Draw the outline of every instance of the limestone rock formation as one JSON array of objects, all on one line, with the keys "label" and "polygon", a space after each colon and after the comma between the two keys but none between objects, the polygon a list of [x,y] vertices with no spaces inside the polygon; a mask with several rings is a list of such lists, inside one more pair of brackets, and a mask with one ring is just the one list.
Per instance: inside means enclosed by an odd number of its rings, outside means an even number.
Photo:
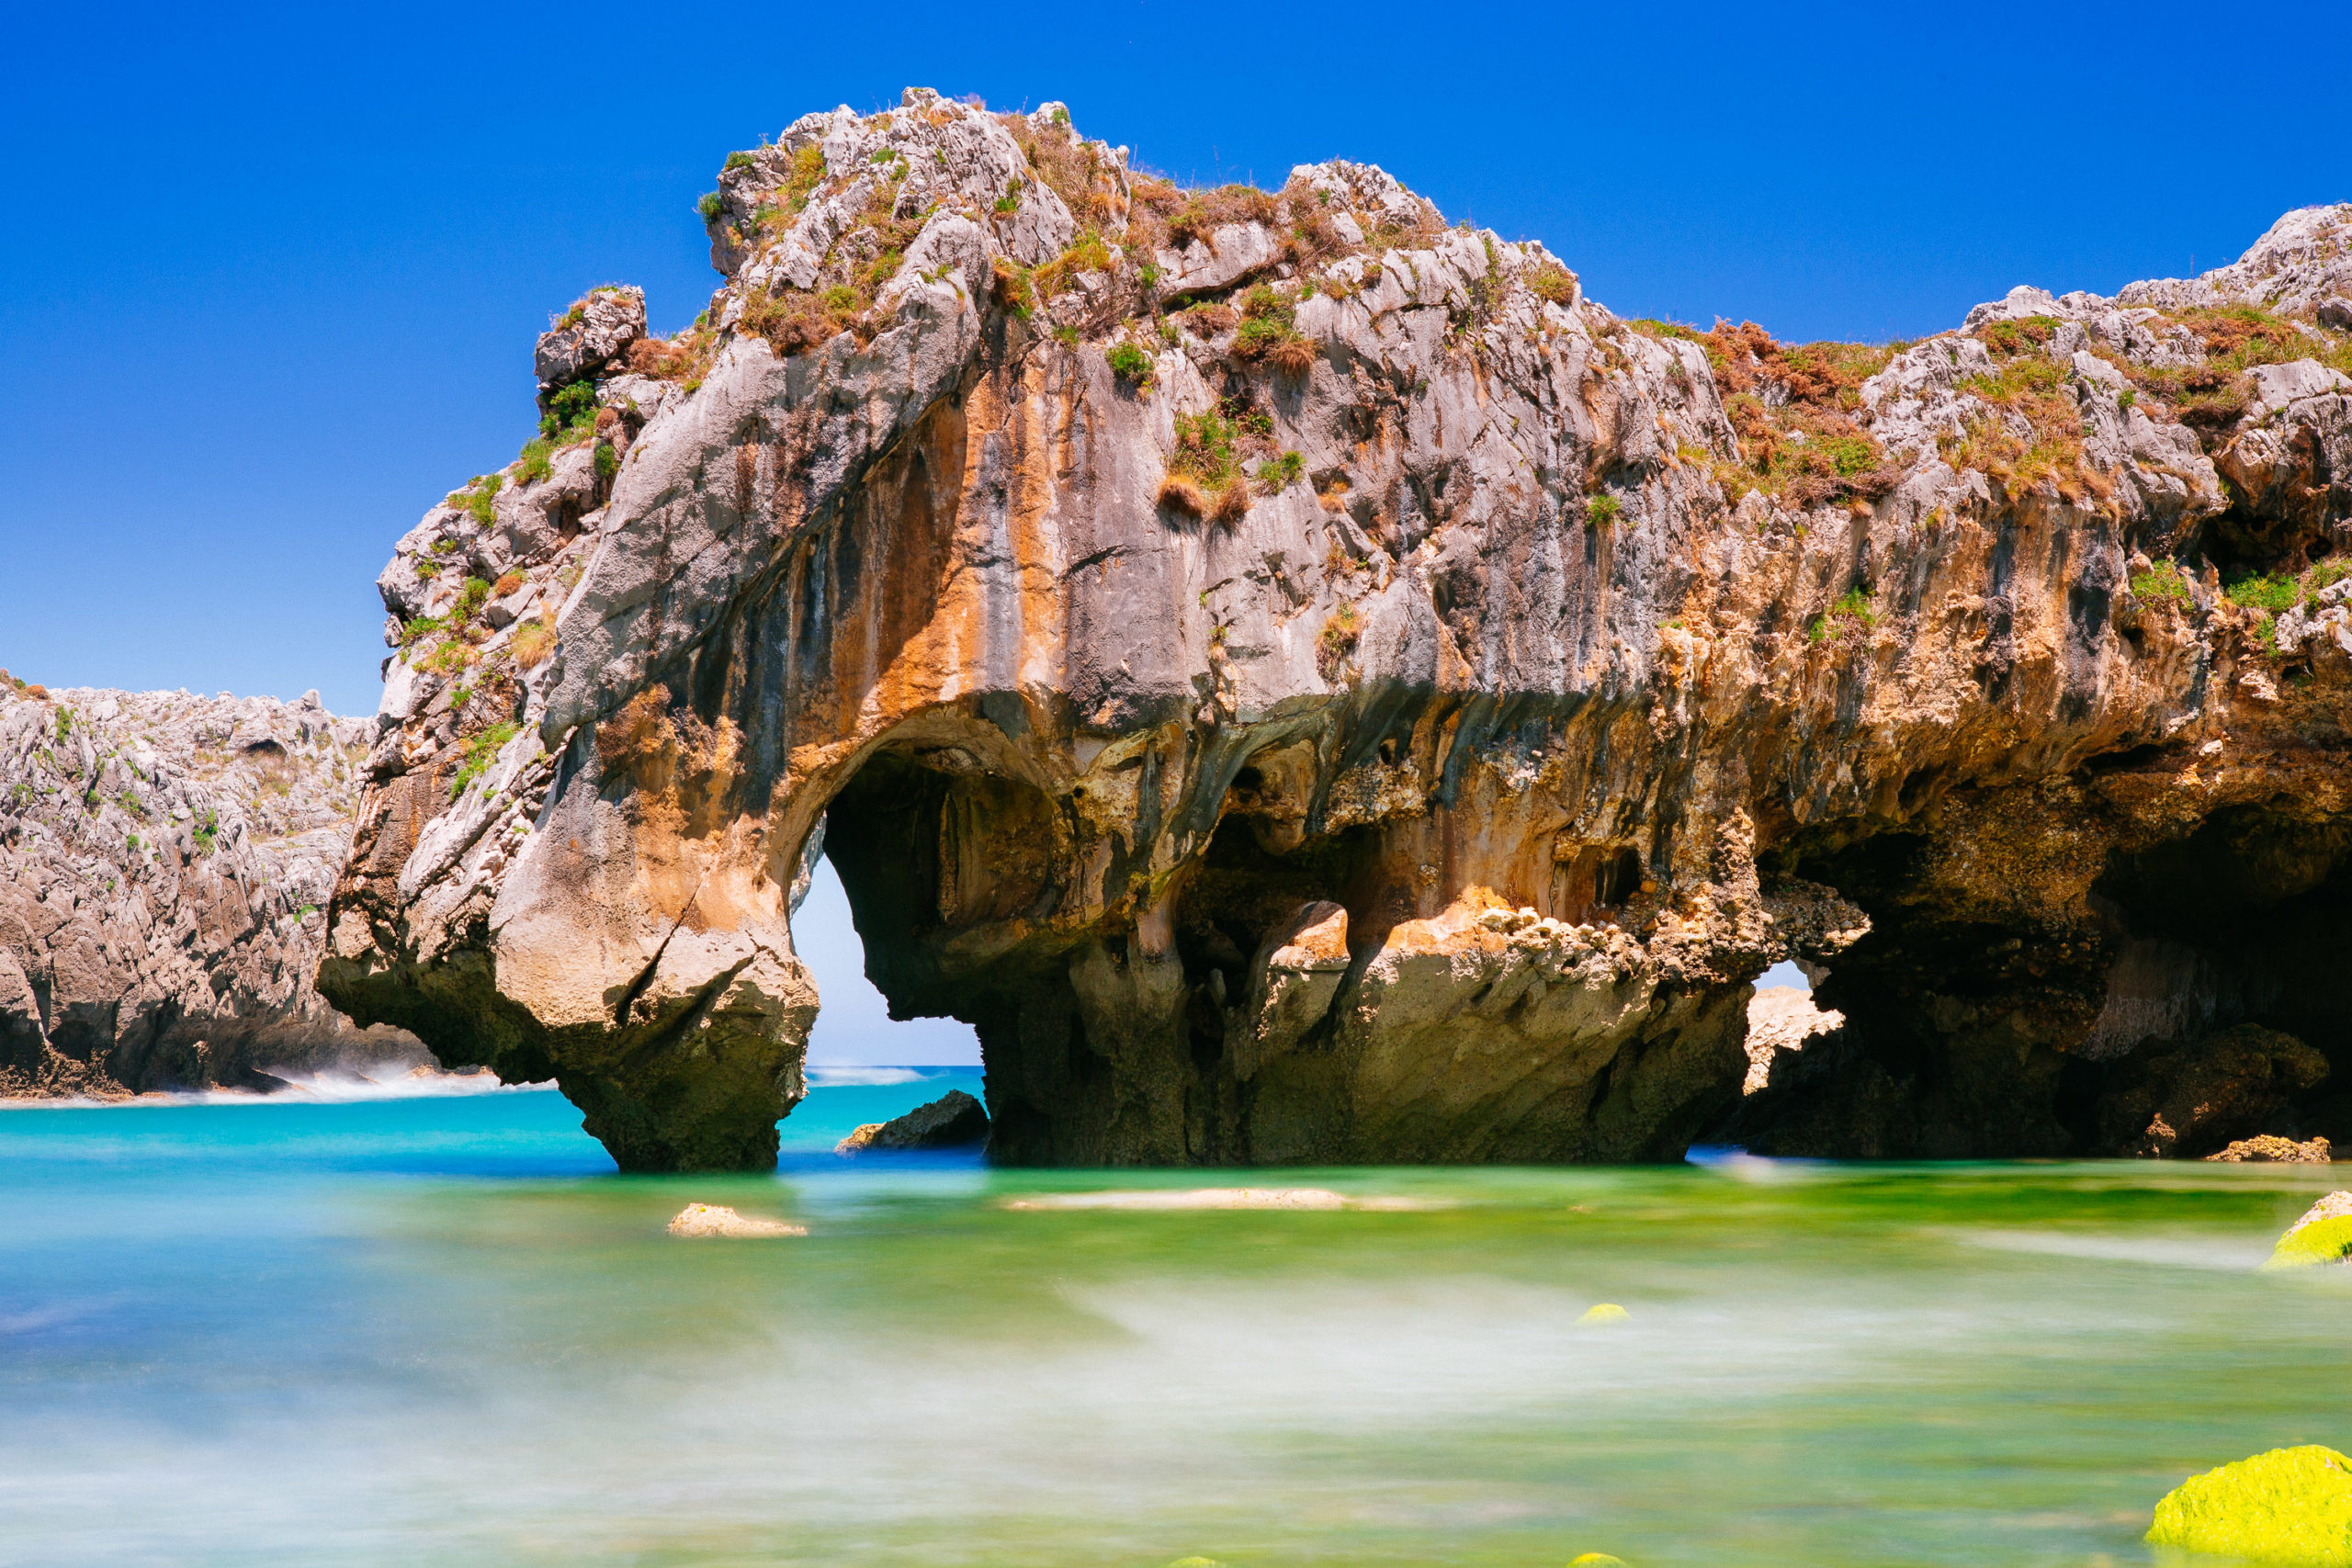
[{"label": "limestone rock formation", "polygon": [[2300,1142],[2274,1134],[2259,1134],[2233,1142],[2219,1151],[2203,1156],[2209,1162],[2233,1163],[2332,1163],[2333,1156],[2330,1141],[2323,1135]]},{"label": "limestone rock formation", "polygon": [[972,1147],[986,1142],[989,1123],[985,1106],[964,1090],[951,1090],[944,1096],[886,1122],[861,1124],[838,1145],[836,1152],[885,1151],[913,1151]]},{"label": "limestone rock formation", "polygon": [[806,1227],[778,1221],[742,1216],[730,1206],[690,1203],[668,1223],[667,1231],[671,1235],[690,1238],[762,1239],[806,1236]]},{"label": "limestone rock formation", "polygon": [[300,702],[27,686],[0,671],[0,1096],[121,1095],[155,1089],[266,1086],[263,1069],[419,1066],[429,1058],[420,1042],[396,1028],[358,1029],[319,998],[311,982],[326,931],[324,908],[345,852],[372,724],[327,714],[311,693]]},{"label": "limestone rock formation", "polygon": [[970,1020],[981,1036],[995,1159],[1083,1163],[1672,1158],[1740,1100],[1750,982],[1784,956],[1827,966],[1818,1001],[1848,1021],[1759,1139],[1814,1153],[2053,1154],[2092,1147],[2109,1062],[2254,1021],[2335,1058],[2352,1049],[2324,959],[2352,933],[2346,519],[2352,507],[2352,358],[2318,306],[2352,290],[2352,208],[2290,213],[2231,268],[2102,298],[2021,291],[1911,345],[1782,344],[1754,325],[1691,328],[1613,315],[1544,245],[1454,226],[1377,167],[1303,164],[1280,189],[1178,190],[1075,132],[1060,107],[1001,116],[913,89],[890,111],[812,114],[728,164],[703,209],[723,285],[690,330],[635,339],[544,400],[540,439],[427,512],[379,580],[396,649],[321,988],[356,1017],[412,1027],[447,1058],[560,1081],[625,1168],[759,1167],[771,1161],[818,998],[791,947],[791,895],[820,828],[893,1010]]},{"label": "limestone rock formation", "polygon": [[1844,1021],[1841,1014],[1817,1007],[1807,990],[1788,987],[1758,987],[1748,1002],[1745,1050],[1749,1066],[1742,1085],[1743,1095],[1753,1095],[1770,1088],[1776,1066],[1786,1075],[1792,1068],[1786,1058],[1796,1055],[1816,1037],[1837,1031]]}]

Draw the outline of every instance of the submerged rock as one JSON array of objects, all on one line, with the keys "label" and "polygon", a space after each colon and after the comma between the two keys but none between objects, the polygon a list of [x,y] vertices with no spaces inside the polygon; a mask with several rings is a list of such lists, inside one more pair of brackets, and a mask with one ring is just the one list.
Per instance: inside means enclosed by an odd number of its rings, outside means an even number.
[{"label": "submerged rock", "polygon": [[837,1145],[836,1152],[936,1150],[974,1146],[986,1142],[990,1123],[982,1102],[963,1090],[950,1090],[946,1095],[886,1122],[861,1124]]},{"label": "submerged rock", "polygon": [[763,1238],[804,1236],[808,1234],[805,1227],[782,1222],[745,1217],[728,1206],[690,1203],[668,1223],[667,1230],[671,1235],[684,1237]]},{"label": "submerged rock", "polygon": [[[893,1012],[972,1022],[989,1067],[991,1158],[1048,1165],[1673,1159],[1743,1100],[1750,983],[1783,957],[1830,965],[1816,1002],[1847,1021],[1803,1051],[1788,1092],[1745,1096],[1759,1148],[1893,1156],[2088,1151],[2113,1064],[2252,1023],[2352,1053],[2328,958],[2352,939],[2352,608],[2344,604],[2352,451],[2346,336],[2311,313],[2352,286],[2352,208],[2289,213],[2231,268],[2102,297],[2021,289],[1916,344],[1783,344],[1751,324],[1703,333],[1611,312],[1544,246],[1454,226],[1378,168],[1339,161],[1298,166],[1280,189],[1176,190],[1053,115],[993,115],[917,88],[891,110],[813,113],[729,163],[704,209],[721,288],[694,329],[635,341],[548,400],[555,434],[428,510],[379,579],[396,648],[321,988],[358,1019],[401,1023],[455,1059],[559,1081],[628,1169],[768,1166],[820,999],[792,946],[792,900],[820,825]],[[2271,1127],[2202,1123],[2154,1087],[2117,1134],[2188,1154]],[[2292,1065],[2263,1081],[2294,1111],[2312,1095]]]},{"label": "submerged rock", "polygon": [[2352,1461],[2329,1448],[2309,1445],[2272,1450],[2190,1478],[2159,1502],[2146,1540],[2150,1544],[2259,1563],[2289,1564],[2298,1568],[2352,1568]]},{"label": "submerged rock", "polygon": [[344,1068],[382,1078],[429,1060],[422,1042],[400,1028],[360,1029],[322,999],[311,981],[326,936],[323,911],[345,858],[374,724],[327,713],[313,692],[299,701],[25,685],[0,671],[0,1098],[84,1096],[104,1100],[164,1089],[275,1089],[281,1075]]},{"label": "submerged rock", "polygon": [[2342,1262],[2352,1251],[2352,1192],[2335,1191],[2319,1200],[2282,1235],[2265,1268],[2278,1269]]}]

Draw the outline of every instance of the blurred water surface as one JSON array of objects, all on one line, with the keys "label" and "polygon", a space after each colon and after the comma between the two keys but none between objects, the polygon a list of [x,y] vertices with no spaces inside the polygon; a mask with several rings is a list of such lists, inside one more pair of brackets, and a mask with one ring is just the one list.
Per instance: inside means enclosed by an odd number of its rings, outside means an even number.
[{"label": "blurred water surface", "polygon": [[[1557,1564],[1601,1550],[1635,1564],[2086,1564],[2148,1562],[2138,1539],[2155,1498],[2187,1473],[2283,1443],[2351,1445],[2352,1272],[2257,1274],[2274,1234],[2330,1183],[2326,1168],[2134,1164],[1836,1167],[1718,1158],[1679,1168],[1147,1173],[990,1171],[962,1156],[834,1157],[836,1138],[978,1077],[955,1069],[821,1085],[785,1125],[785,1164],[775,1178],[621,1179],[552,1092],[395,1100],[18,1111],[0,1115],[0,1561],[11,1564],[396,1565],[1156,1564],[1197,1552],[1227,1564]],[[1007,1207],[1023,1199],[1243,1183],[1320,1188],[1393,1207],[1264,1212]],[[690,1200],[807,1224],[802,1240],[684,1242],[662,1227]],[[1600,1302],[1624,1305],[1626,1322],[1579,1323]]]}]

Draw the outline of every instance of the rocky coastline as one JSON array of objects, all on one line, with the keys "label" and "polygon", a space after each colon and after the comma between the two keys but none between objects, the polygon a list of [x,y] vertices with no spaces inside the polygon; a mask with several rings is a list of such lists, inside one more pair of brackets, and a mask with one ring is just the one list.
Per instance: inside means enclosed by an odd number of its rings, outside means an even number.
[{"label": "rocky coastline", "polygon": [[431,1061],[421,1042],[394,1027],[359,1028],[320,998],[312,980],[325,933],[324,908],[345,854],[372,721],[332,716],[311,693],[300,701],[45,687],[0,673],[0,1097],[121,1099],[153,1090],[279,1088],[271,1071],[406,1070]]},{"label": "rocky coastline", "polygon": [[[819,999],[792,947],[791,901],[821,831],[893,1011],[967,1019],[983,1043],[992,1158],[1049,1164],[1668,1159],[1729,1127],[1769,1152],[1876,1157],[2209,1152],[2253,1135],[2345,1135],[2335,1068],[2352,1045],[2327,959],[2351,937],[2352,207],[2290,212],[2230,267],[2098,296],[2021,288],[1919,343],[1784,344],[1757,327],[1622,319],[1545,246],[1454,225],[1377,167],[1302,164],[1279,189],[1179,190],[1046,108],[1004,116],[913,89],[890,111],[812,114],[727,164],[702,210],[722,286],[689,330],[652,336],[636,290],[594,290],[539,340],[540,437],[427,511],[379,578],[393,654],[318,986],[356,1021],[410,1029],[447,1062],[559,1082],[626,1169],[759,1168],[772,1162]],[[1789,958],[1811,964],[1842,1027],[1770,1054],[1744,1096],[1751,983]]]}]

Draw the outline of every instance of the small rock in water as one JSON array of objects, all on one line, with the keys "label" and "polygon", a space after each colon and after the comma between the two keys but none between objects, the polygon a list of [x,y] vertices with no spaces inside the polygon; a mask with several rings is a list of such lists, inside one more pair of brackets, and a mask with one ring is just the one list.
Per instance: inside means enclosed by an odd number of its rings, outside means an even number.
[{"label": "small rock in water", "polygon": [[775,1221],[747,1218],[727,1206],[690,1203],[668,1223],[668,1231],[673,1235],[689,1237],[763,1238],[806,1235],[806,1227]]},{"label": "small rock in water", "polygon": [[2331,1163],[2332,1156],[2329,1141],[2324,1136],[2316,1136],[2303,1143],[2273,1134],[2263,1134],[2233,1142],[2220,1151],[2205,1156],[2208,1162],[2233,1162]]},{"label": "small rock in water", "polygon": [[987,1111],[978,1100],[963,1090],[950,1090],[946,1095],[888,1122],[861,1124],[835,1146],[837,1154],[871,1150],[912,1151],[967,1147],[984,1143],[990,1126]]},{"label": "small rock in water", "polygon": [[2277,1269],[2341,1262],[2352,1249],[2352,1192],[2338,1190],[2320,1199],[2281,1236],[2265,1268]]},{"label": "small rock in water", "polygon": [[2318,1444],[2276,1450],[2189,1478],[2158,1503],[2146,1540],[2151,1544],[2218,1556],[2314,1568],[2352,1568],[2352,1459]]},{"label": "small rock in water", "polygon": [[1610,1554],[1599,1552],[1586,1552],[1571,1560],[1569,1568],[1629,1568],[1623,1560]]},{"label": "small rock in water", "polygon": [[[1620,1304],[1603,1303],[1594,1305],[1582,1315],[1579,1321],[1589,1323],[1605,1323],[1629,1320],[1631,1314]],[[1577,1562],[1587,1561],[1581,1558]]]}]

